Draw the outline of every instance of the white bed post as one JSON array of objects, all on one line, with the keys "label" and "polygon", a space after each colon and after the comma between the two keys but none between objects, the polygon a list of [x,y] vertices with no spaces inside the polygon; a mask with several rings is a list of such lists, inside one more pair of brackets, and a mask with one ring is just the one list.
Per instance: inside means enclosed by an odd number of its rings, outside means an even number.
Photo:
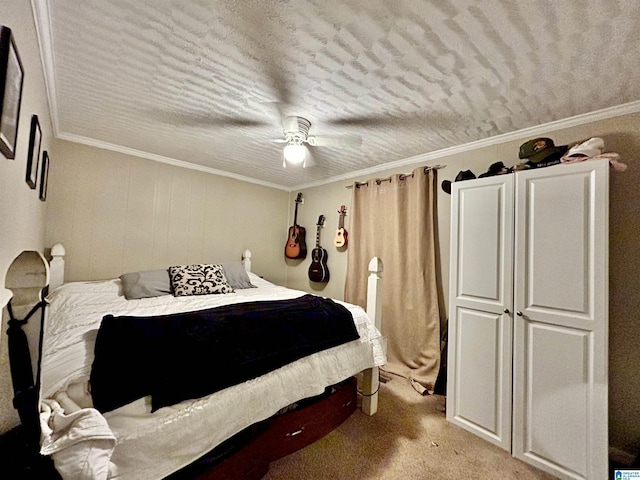
[{"label": "white bed post", "polygon": [[[381,288],[381,279],[379,274],[383,271],[383,262],[377,257],[373,257],[370,262],[368,268],[370,273],[368,278],[367,297],[367,306],[366,311],[369,316],[374,322],[377,329],[381,330],[381,313],[382,299],[380,294]],[[362,390],[364,395],[362,403],[362,411],[368,415],[373,415],[377,412],[378,400],[379,378],[379,367],[374,367],[364,371]]]},{"label": "white bed post", "polygon": [[52,258],[49,264],[50,275],[49,290],[50,292],[64,283],[64,272],[65,264],[64,257],[66,253],[64,247],[59,243],[52,246],[50,254]]},{"label": "white bed post", "polygon": [[243,252],[242,257],[242,262],[246,271],[251,273],[251,260],[252,254],[250,250],[246,248]]}]

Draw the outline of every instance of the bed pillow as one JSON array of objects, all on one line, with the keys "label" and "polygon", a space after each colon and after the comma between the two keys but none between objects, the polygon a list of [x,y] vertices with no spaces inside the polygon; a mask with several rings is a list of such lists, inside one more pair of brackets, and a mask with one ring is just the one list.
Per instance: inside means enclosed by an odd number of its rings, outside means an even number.
[{"label": "bed pillow", "polygon": [[234,293],[234,291],[228,282],[222,265],[216,264],[195,264],[191,265],[170,266],[168,271],[171,279],[171,284],[175,296],[183,296]]},{"label": "bed pillow", "polygon": [[127,300],[155,297],[165,295],[171,294],[171,284],[169,274],[165,268],[161,270],[151,270],[127,273],[119,277],[122,283],[124,294]]},{"label": "bed pillow", "polygon": [[244,266],[240,261],[233,261],[231,262],[224,262],[221,264],[229,284],[232,288],[237,289],[258,288],[252,284]]}]

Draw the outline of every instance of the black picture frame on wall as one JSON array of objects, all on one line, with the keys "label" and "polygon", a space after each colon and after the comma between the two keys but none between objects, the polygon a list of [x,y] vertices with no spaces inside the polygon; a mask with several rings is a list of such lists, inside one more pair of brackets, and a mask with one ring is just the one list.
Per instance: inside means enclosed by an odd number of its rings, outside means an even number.
[{"label": "black picture frame on wall", "polygon": [[35,189],[36,187],[38,169],[42,135],[37,115],[33,114],[31,121],[31,126],[29,144],[29,149],[27,158],[26,179],[27,184],[29,185],[31,189]]},{"label": "black picture frame on wall", "polygon": [[7,159],[14,159],[17,140],[22,92],[24,77],[24,70],[10,28],[5,26],[0,26],[0,150]]},{"label": "black picture frame on wall", "polygon": [[40,181],[40,186],[39,197],[41,201],[46,201],[48,181],[48,175],[50,159],[47,151],[45,150],[42,155],[42,161]]}]

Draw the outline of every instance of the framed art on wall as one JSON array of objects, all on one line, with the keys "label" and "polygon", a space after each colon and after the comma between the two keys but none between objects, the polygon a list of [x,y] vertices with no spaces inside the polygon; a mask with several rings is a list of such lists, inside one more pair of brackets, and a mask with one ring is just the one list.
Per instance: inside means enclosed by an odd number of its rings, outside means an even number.
[{"label": "framed art on wall", "polygon": [[40,200],[44,201],[46,200],[48,180],[49,160],[48,152],[45,150],[42,156],[42,161],[40,181],[40,187],[39,196]]},{"label": "framed art on wall", "polygon": [[14,159],[17,138],[24,73],[22,65],[10,28],[1,25],[0,36],[0,150],[7,159]]},{"label": "framed art on wall", "polygon": [[26,182],[33,189],[35,189],[36,185],[39,160],[42,135],[37,115],[33,114],[31,121],[31,127],[29,145],[29,149],[27,159]]}]

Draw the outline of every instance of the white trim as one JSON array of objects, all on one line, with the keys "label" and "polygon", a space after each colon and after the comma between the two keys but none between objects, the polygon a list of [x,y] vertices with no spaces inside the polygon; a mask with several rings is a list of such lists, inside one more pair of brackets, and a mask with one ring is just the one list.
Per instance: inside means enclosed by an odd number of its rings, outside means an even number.
[{"label": "white trim", "polygon": [[181,167],[218,175],[289,192],[310,188],[370,175],[384,171],[439,159],[445,157],[524,138],[547,134],[551,131],[573,127],[611,118],[640,112],[640,101],[636,101],[535,126],[486,138],[460,145],[425,153],[399,160],[318,181],[291,187],[280,185],[179,160],[125,147],[80,136],[63,133],[56,134],[57,138],[98,148],[110,150],[129,155],[148,159]]},{"label": "white trim", "polygon": [[486,138],[460,145],[425,153],[361,170],[315,182],[289,187],[223,171],[204,166],[125,147],[80,136],[63,133],[56,135],[61,139],[148,159],[177,166],[196,170],[290,192],[366,176],[396,168],[439,159],[445,157],[528,137],[532,137],[547,134],[551,131],[573,127],[628,114],[640,113],[640,101],[628,103],[535,126]]},{"label": "white trim", "polygon": [[184,168],[195,170],[220,176],[227,177],[246,182],[281,190],[291,191],[288,187],[224,171],[163,156],[126,147],[81,136],[61,133],[56,138],[68,141],[117,152],[136,157],[143,158]]},{"label": "white trim", "polygon": [[569,128],[628,114],[640,113],[640,101],[636,101],[567,118],[490,137],[460,145],[446,148],[387,163],[380,165],[319,181],[292,187],[289,191],[299,190],[323,185],[339,181],[352,180],[357,177],[362,177],[388,170],[438,159],[444,157],[474,150],[528,137],[534,137],[542,135],[548,135],[550,131]]},{"label": "white trim", "polygon": [[50,117],[54,136],[56,137],[60,134],[59,125],[55,75],[50,12],[48,0],[31,0],[34,22],[40,50],[40,54],[44,75],[45,86],[48,100]]}]

